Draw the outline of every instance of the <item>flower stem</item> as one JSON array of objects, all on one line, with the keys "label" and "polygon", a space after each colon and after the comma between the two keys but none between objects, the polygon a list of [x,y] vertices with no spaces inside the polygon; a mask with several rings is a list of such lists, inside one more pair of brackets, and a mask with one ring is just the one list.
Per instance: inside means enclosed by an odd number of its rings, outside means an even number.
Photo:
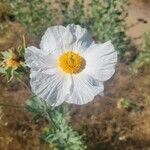
[{"label": "flower stem", "polygon": [[49,109],[45,100],[43,100],[44,104],[45,104],[46,110],[45,112],[47,116],[48,121],[51,123],[53,124],[51,125],[53,125],[55,129],[59,129],[59,128],[56,124],[52,117],[51,112],[50,114]]},{"label": "flower stem", "polygon": [[32,94],[32,92],[26,83],[19,78],[16,79],[26,88],[28,92]]}]

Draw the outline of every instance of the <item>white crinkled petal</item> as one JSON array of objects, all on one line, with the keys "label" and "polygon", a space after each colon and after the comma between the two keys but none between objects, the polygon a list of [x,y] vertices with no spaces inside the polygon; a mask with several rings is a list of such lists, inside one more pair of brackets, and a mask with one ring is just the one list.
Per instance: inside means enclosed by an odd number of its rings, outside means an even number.
[{"label": "white crinkled petal", "polygon": [[68,30],[63,26],[59,25],[60,26],[55,26],[48,28],[42,38],[40,45],[41,49],[45,51],[45,53],[50,53],[58,55],[58,54],[63,53],[64,50],[72,50],[73,43],[75,42],[76,38],[76,37],[72,35],[70,31]]},{"label": "white crinkled petal", "polygon": [[44,53],[53,53],[53,52],[61,49],[62,47],[63,49],[63,45],[61,35],[64,33],[65,29],[63,26],[55,26],[48,28],[42,37],[40,45],[40,48],[44,51],[46,52]]},{"label": "white crinkled petal", "polygon": [[60,26],[55,26],[48,28],[43,36],[40,44],[40,48],[46,52],[44,53],[50,53],[58,55],[61,53],[65,52],[63,51],[74,50],[82,52],[83,51],[90,46],[93,42],[93,40],[85,28],[82,28],[78,25],[71,24],[66,27],[59,25]]},{"label": "white crinkled petal", "polygon": [[75,50],[82,52],[86,50],[93,42],[94,44],[94,42],[92,38],[89,34],[86,29],[81,27],[81,26],[73,24],[70,24],[65,28],[70,31],[72,35],[76,37],[76,40],[73,46],[74,47],[74,51]]},{"label": "white crinkled petal", "polygon": [[40,97],[45,100],[51,105],[53,106],[57,106],[64,102],[67,98],[68,97],[68,93],[71,82],[70,77],[66,75],[65,76],[59,72],[56,72],[58,73],[52,75],[44,74],[40,72],[35,71],[31,71],[31,75],[30,76],[31,80],[30,81],[31,87],[33,92]]},{"label": "white crinkled petal", "polygon": [[80,73],[76,75],[72,75],[72,85],[70,89],[70,92],[71,94],[69,98],[66,102],[71,103],[78,104],[80,105],[85,104],[93,100],[95,96],[101,93],[103,93],[104,88],[102,83],[97,80],[96,80],[92,77],[84,73]]},{"label": "white crinkled petal", "polygon": [[28,67],[29,66],[32,70],[37,71],[38,71],[48,74],[52,74],[56,69],[56,58],[50,54],[46,56],[43,54],[42,50],[39,49],[35,47],[32,46],[25,49],[25,61]]},{"label": "white crinkled petal", "polygon": [[84,55],[84,57],[86,61],[86,66],[84,70],[84,72],[85,72],[96,79],[97,79],[102,82],[107,80],[111,78],[115,71],[115,67],[117,60],[117,53],[114,48],[110,41],[107,42],[103,44],[93,44],[87,51]]}]

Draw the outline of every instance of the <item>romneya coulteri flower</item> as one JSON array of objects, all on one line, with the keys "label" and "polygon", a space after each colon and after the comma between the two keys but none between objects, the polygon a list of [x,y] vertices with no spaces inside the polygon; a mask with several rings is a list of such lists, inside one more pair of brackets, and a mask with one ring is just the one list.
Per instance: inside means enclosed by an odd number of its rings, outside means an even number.
[{"label": "romneya coulteri flower", "polygon": [[47,29],[41,40],[40,49],[32,46],[25,49],[25,57],[26,63],[30,68],[31,73],[30,76],[31,79],[30,82],[32,90],[36,95],[47,101],[50,105],[55,106],[59,105],[65,101],[69,103],[79,104],[80,105],[85,104],[93,100],[96,95],[103,95],[104,87],[103,82],[111,78],[115,71],[115,65],[117,61],[117,53],[112,45],[111,40],[103,44],[96,44],[88,33],[85,28],[80,27],[79,25],[70,24],[66,27],[60,25],[51,27]]}]

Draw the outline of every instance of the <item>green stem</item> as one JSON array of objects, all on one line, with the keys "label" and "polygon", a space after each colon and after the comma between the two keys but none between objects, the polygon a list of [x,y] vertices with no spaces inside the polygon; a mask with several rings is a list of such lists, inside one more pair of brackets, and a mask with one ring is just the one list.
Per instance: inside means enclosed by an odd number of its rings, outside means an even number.
[{"label": "green stem", "polygon": [[23,42],[23,47],[25,50],[26,47],[25,36],[23,34],[22,38]]},{"label": "green stem", "polygon": [[48,121],[51,123],[53,124],[51,125],[53,125],[55,129],[60,129],[56,124],[52,117],[51,113],[48,111],[49,109],[47,105],[46,101],[43,100],[44,103],[46,107],[46,111],[45,112],[47,116]]},{"label": "green stem", "polygon": [[32,94],[32,92],[26,83],[19,78],[16,79],[26,88],[28,92]]}]

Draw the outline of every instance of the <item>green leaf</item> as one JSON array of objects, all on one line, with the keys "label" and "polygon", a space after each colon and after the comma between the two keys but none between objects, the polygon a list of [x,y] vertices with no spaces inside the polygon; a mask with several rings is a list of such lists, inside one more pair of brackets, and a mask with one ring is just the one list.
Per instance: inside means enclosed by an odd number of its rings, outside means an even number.
[{"label": "green leaf", "polygon": [[37,113],[37,115],[36,113],[32,120],[36,123],[38,123],[42,117],[42,114],[41,113]]},{"label": "green leaf", "polygon": [[45,109],[46,109],[42,99],[36,96],[31,97],[29,100],[26,101],[26,109],[31,112],[39,113],[43,113]]},{"label": "green leaf", "polygon": [[14,75],[14,71],[15,71],[12,67],[8,67],[5,71],[6,73],[7,81],[9,82],[13,79]]}]

